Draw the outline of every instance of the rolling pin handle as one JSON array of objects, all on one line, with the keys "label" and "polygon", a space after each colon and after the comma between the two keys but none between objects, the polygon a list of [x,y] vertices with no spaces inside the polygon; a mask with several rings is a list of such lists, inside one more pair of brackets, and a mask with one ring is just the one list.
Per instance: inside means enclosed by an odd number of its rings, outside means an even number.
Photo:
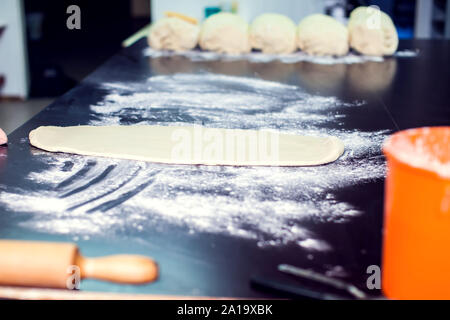
[{"label": "rolling pin handle", "polygon": [[92,278],[114,282],[128,284],[143,284],[155,281],[158,276],[158,265],[151,259],[146,257],[131,255],[117,255],[98,258],[86,258],[81,256],[77,257],[77,264],[81,270],[81,278]]}]

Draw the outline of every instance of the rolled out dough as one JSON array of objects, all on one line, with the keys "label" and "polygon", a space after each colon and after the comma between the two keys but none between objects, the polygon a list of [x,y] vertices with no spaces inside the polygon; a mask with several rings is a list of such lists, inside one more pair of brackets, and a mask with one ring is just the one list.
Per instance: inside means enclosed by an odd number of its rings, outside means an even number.
[{"label": "rolled out dough", "polygon": [[82,126],[66,127],[44,126],[31,131],[29,136],[31,145],[50,152],[61,152],[86,155],[174,164],[192,164],[246,166],[308,166],[326,164],[334,161],[341,156],[344,150],[344,144],[337,137],[315,137],[294,135],[262,130],[258,131],[252,130],[222,129],[207,128],[199,126]]}]

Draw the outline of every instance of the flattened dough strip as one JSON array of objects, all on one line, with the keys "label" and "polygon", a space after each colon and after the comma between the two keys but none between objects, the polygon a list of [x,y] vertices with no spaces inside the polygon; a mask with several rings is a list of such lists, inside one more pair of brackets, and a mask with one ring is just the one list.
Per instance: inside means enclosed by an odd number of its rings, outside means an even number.
[{"label": "flattened dough strip", "polygon": [[247,166],[309,166],[326,164],[336,160],[344,153],[344,145],[341,140],[335,137],[319,137],[301,136],[261,130],[217,129],[198,126],[161,126],[140,125],[136,126],[77,126],[67,127],[43,126],[31,131],[29,137],[31,145],[50,152],[60,152],[91,156],[95,156],[172,164]]}]

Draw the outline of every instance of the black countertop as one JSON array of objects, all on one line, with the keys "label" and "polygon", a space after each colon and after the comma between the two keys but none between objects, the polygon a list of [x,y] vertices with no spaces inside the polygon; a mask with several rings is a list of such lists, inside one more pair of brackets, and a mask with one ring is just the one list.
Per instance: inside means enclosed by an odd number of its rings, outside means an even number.
[{"label": "black countertop", "polygon": [[[329,190],[331,211],[345,203],[360,213],[343,219],[333,219],[332,212],[325,216],[319,214],[300,219],[302,208],[312,208],[316,195],[305,200],[300,186],[291,192],[280,191],[279,204],[294,203],[292,219],[285,221],[288,229],[298,227],[329,246],[329,250],[318,250],[297,244],[306,236],[283,243],[283,236],[276,238],[253,230],[253,237],[237,236],[230,233],[202,230],[192,216],[183,223],[174,224],[161,218],[171,213],[172,207],[162,208],[162,213],[154,214],[140,203],[130,206],[136,195],[152,184],[164,185],[164,176],[185,173],[189,179],[195,179],[195,175],[222,179],[227,174],[234,179],[252,172],[252,168],[231,169],[197,166],[174,169],[170,166],[98,159],[58,154],[50,155],[30,146],[27,139],[29,131],[42,125],[106,124],[112,113],[93,112],[90,106],[111,107],[111,93],[125,97],[137,93],[143,93],[148,85],[158,95],[158,88],[170,98],[171,94],[184,94],[179,87],[171,87],[172,74],[197,74],[201,77],[216,74],[262,79],[290,85],[284,87],[287,92],[304,92],[300,96],[332,98],[336,107],[324,115],[330,118],[319,125],[321,132],[363,132],[370,137],[371,132],[387,134],[412,127],[450,125],[450,63],[450,41],[402,41],[400,49],[419,49],[419,56],[388,58],[383,62],[346,65],[321,65],[304,62],[285,64],[280,62],[254,63],[245,60],[227,61],[193,61],[185,57],[171,57],[149,58],[143,55],[144,39],[113,57],[76,87],[64,95],[9,136],[10,144],[0,148],[0,238],[76,242],[87,257],[121,253],[135,253],[153,256],[161,267],[161,277],[156,283],[143,286],[127,286],[87,280],[82,283],[82,290],[133,293],[149,293],[211,296],[264,297],[273,295],[250,287],[250,277],[257,276],[292,284],[302,284],[275,271],[279,263],[288,263],[342,278],[366,290],[367,266],[380,264],[381,256],[384,177],[364,179]],[[236,113],[241,111],[242,117],[257,116],[259,110],[214,110],[220,119],[213,120],[202,111],[195,117],[172,105],[153,106],[155,114],[129,100],[130,106],[112,112],[114,121],[121,124],[200,122],[205,125],[245,126]],[[72,195],[93,192],[92,203],[99,200],[95,178],[91,181],[88,173],[97,171],[101,181],[112,169],[114,175],[107,184],[126,176],[132,180],[137,171],[143,180],[135,182],[135,188],[97,206],[80,206],[67,209],[67,201]],[[214,181],[209,181],[198,190],[208,202],[189,203],[189,210],[216,203],[218,215],[228,199],[235,201],[239,195],[233,195],[233,186],[212,186]],[[257,92],[240,80],[225,78],[211,84],[204,93],[215,94],[214,90],[232,90],[253,96],[260,94],[267,100],[274,91]],[[260,201],[272,201],[278,194],[271,186],[255,180],[242,193],[243,201],[253,196],[252,192],[262,194]],[[154,189],[148,197],[154,200],[190,194],[169,184],[166,189]],[[265,110],[259,126],[294,130],[296,125],[273,122],[273,111]],[[379,145],[367,155],[383,162]],[[357,169],[360,159],[349,157],[345,162]],[[243,218],[242,230],[253,228],[252,223]],[[320,193],[325,190],[326,179],[317,182]],[[324,116],[318,111],[305,109],[305,114]],[[293,102],[289,97],[277,97],[286,105]],[[281,173],[295,175],[301,172],[294,168]],[[245,216],[249,203],[244,202],[247,208],[234,208]],[[340,170],[339,163],[325,168]],[[320,286],[303,283],[321,292]],[[266,219],[272,214],[269,210],[260,219]],[[160,76],[150,83],[149,77]],[[379,296],[379,290],[368,293]],[[109,185],[101,186],[108,193]],[[237,212],[232,219],[241,219]],[[346,104],[357,105],[347,109]],[[178,83],[186,80],[181,76]]]}]

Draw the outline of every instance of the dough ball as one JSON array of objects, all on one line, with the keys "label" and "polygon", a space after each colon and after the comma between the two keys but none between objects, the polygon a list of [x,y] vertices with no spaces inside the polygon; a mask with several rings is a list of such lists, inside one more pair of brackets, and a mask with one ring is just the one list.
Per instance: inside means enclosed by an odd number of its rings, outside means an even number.
[{"label": "dough ball", "polygon": [[347,54],[349,50],[348,37],[348,30],[344,25],[332,17],[321,14],[315,14],[309,16],[302,20],[298,27],[298,45],[302,51],[312,55],[324,56],[325,55],[334,55],[341,56]]},{"label": "dough ball", "polygon": [[199,26],[179,18],[173,17],[168,17],[160,20],[151,26],[148,37],[148,42],[151,47],[155,49],[162,50],[184,51],[192,49],[197,46],[200,30]]},{"label": "dough ball", "polygon": [[7,135],[5,133],[1,128],[0,131],[0,145],[6,144],[8,141]]},{"label": "dough ball", "polygon": [[399,40],[397,31],[394,24],[389,16],[383,12],[370,7],[359,7],[351,13],[348,26],[349,30],[350,47],[363,54],[376,56],[391,55],[395,53],[398,47]]},{"label": "dough ball", "polygon": [[250,43],[253,48],[261,50],[264,53],[274,54],[287,53],[292,53],[297,49],[296,30],[296,25],[291,19],[281,14],[267,13],[259,16],[252,22],[250,29]]},{"label": "dough ball", "polygon": [[200,47],[205,50],[213,51],[221,53],[236,54],[245,53],[250,51],[249,36],[249,27],[246,21],[239,16],[231,13],[217,13],[206,19],[202,26],[200,36]]}]

